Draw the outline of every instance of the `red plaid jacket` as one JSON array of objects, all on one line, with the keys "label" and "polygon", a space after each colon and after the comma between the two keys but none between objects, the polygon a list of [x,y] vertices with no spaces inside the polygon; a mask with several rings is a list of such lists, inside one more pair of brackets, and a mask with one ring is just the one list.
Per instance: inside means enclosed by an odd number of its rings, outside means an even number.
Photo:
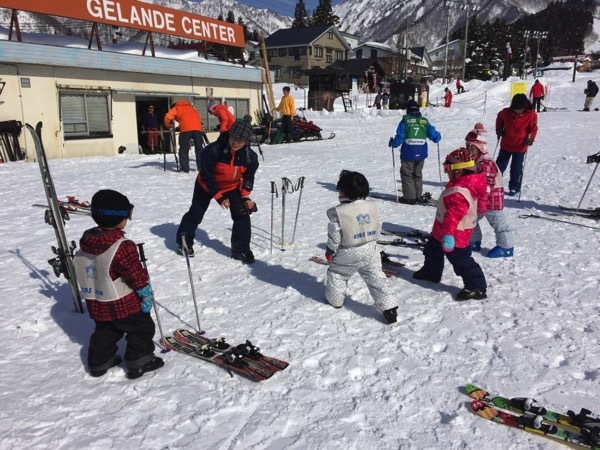
[{"label": "red plaid jacket", "polygon": [[[134,291],[141,289],[145,287],[149,281],[147,272],[141,264],[135,243],[129,240],[125,240],[120,245],[114,257],[109,270],[109,274],[112,280],[120,278]],[[125,296],[116,300],[108,302],[102,302],[95,300],[85,300],[91,318],[100,322],[107,322],[127,317],[139,312],[141,308],[141,302],[139,297],[135,292],[131,292]],[[123,230],[108,230],[97,227],[85,231],[80,241],[80,247],[82,251],[95,255],[100,255],[125,234]]]},{"label": "red plaid jacket", "polygon": [[484,214],[489,210],[502,210],[504,207],[504,190],[503,186],[499,187],[495,187],[497,174],[499,169],[493,160],[485,158],[484,155],[480,155],[476,160],[476,164],[477,172],[485,174],[487,187],[486,191],[487,195],[479,199],[478,200],[478,214]]}]

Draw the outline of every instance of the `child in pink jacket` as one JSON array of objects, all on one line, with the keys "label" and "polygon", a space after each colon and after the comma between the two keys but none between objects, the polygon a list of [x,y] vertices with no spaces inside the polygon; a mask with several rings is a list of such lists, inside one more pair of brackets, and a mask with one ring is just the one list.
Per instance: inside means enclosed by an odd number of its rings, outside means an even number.
[{"label": "child in pink jacket", "polygon": [[456,300],[460,301],[472,299],[480,300],[487,298],[486,292],[487,286],[485,277],[481,268],[473,258],[469,242],[473,230],[477,223],[477,200],[486,195],[485,175],[475,173],[475,163],[469,151],[463,147],[450,153],[444,163],[444,171],[448,174],[449,182],[439,199],[431,236],[424,248],[425,261],[423,267],[413,274],[413,278],[420,280],[426,280],[437,283],[441,281],[444,267],[444,257],[452,264],[455,273],[463,279],[464,287],[457,295]]}]

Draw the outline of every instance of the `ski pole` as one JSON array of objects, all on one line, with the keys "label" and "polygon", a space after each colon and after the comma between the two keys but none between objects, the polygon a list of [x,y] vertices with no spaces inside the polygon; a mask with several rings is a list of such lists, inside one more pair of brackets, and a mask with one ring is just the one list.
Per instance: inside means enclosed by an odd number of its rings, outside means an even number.
[{"label": "ski pole", "polygon": [[443,192],[444,189],[444,185],[442,179],[442,169],[440,152],[440,148],[439,143],[437,143],[438,163],[438,168],[440,184],[440,187]]},{"label": "ski pole", "polygon": [[282,251],[284,251],[285,241],[284,234],[285,236],[285,212],[286,194],[288,191],[290,185],[292,184],[290,179],[283,177],[282,180],[282,222],[281,243]]},{"label": "ski pole", "polygon": [[528,152],[525,152],[524,160],[520,178],[519,183],[520,188],[519,189],[519,195],[517,201],[518,202],[522,201],[521,200],[521,196],[522,188],[523,188],[522,183],[524,176],[525,167],[526,163],[527,155]]},{"label": "ski pole", "polygon": [[271,230],[270,243],[270,254],[273,254],[273,247],[274,225],[274,197],[277,196],[277,189],[274,181],[272,181],[271,184],[271,227],[270,232]]},{"label": "ski pole", "polygon": [[189,276],[192,295],[193,300],[194,304],[196,317],[198,325],[198,333],[201,333],[201,328],[198,309],[193,278],[190,262],[189,251],[186,240],[186,234],[181,232],[180,237],[181,235],[182,249],[184,250],[184,254],[186,258],[186,262]]},{"label": "ski pole", "polygon": [[495,159],[495,157],[498,147],[500,140],[500,138],[498,138],[497,141],[497,143],[494,150],[493,154],[492,159]]},{"label": "ski pole", "polygon": [[394,147],[391,147],[392,153],[393,173],[394,185],[396,196],[396,201],[398,205],[399,203],[399,199],[398,188],[396,178],[396,167],[395,162]]},{"label": "ski pole", "polygon": [[148,274],[148,283],[153,293],[153,303],[152,301],[154,311],[156,316],[158,326],[161,338],[161,340],[164,339],[164,334],[163,332],[159,315],[155,300],[154,299],[154,293],[151,284],[149,272],[147,266],[145,254],[143,247],[144,243],[138,243],[137,246],[139,250],[140,261],[142,265]]},{"label": "ski pole", "polygon": [[298,219],[301,201],[303,187],[304,185],[305,177],[301,176],[298,181],[299,190],[300,190],[298,203],[297,206],[296,214],[293,232],[292,239],[291,243],[293,244],[295,241],[295,236]]},{"label": "ski pole", "polygon": [[600,162],[600,161],[598,161],[590,178],[579,203],[574,214],[575,215],[577,215],[578,212],[585,196],[593,178],[595,174],[598,167],[598,165]]}]

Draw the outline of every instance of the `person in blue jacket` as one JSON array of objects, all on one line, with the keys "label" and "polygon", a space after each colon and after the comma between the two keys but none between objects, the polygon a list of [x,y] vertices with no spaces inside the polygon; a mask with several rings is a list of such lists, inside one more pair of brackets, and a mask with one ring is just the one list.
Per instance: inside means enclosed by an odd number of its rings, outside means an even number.
[{"label": "person in blue jacket", "polygon": [[424,162],[428,155],[427,138],[437,144],[441,139],[441,135],[427,119],[421,115],[417,101],[411,100],[407,102],[406,112],[397,128],[395,137],[390,138],[389,147],[395,148],[401,146],[400,155],[401,164],[400,172],[403,196],[399,199],[400,203],[413,205],[419,202],[424,202],[423,193],[422,173]]}]

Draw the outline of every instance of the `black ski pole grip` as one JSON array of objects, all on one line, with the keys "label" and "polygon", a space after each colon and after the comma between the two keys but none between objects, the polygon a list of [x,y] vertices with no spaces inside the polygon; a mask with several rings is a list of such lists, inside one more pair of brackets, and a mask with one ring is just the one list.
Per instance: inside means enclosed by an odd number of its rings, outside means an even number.
[{"label": "black ski pole grip", "polygon": [[140,257],[140,261],[142,262],[146,262],[147,260],[145,256],[144,247],[143,249],[144,243],[138,243],[137,246],[139,251]]}]

